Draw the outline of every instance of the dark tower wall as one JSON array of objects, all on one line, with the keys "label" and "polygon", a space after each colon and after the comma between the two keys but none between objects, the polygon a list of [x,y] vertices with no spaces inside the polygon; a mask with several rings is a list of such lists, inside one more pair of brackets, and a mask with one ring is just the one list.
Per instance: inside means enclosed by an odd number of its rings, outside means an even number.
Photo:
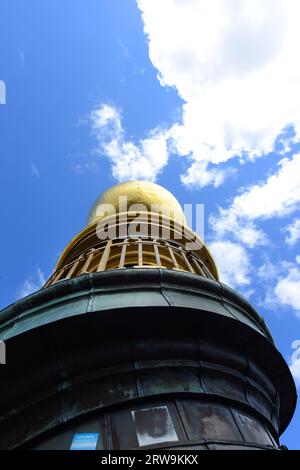
[{"label": "dark tower wall", "polygon": [[164,448],[226,449],[255,448],[278,448],[280,435],[291,420],[296,402],[295,386],[288,367],[277,349],[263,320],[245,299],[222,283],[192,274],[155,268],[127,268],[88,274],[59,282],[17,302],[0,313],[0,338],[5,340],[7,347],[7,365],[0,368],[1,391],[0,396],[0,448],[5,449],[19,448],[70,449],[75,434],[97,436],[97,449]]}]

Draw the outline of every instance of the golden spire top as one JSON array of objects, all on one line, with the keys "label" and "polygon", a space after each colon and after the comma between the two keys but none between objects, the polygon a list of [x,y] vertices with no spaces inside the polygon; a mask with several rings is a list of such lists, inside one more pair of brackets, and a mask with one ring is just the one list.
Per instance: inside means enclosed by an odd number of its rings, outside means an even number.
[{"label": "golden spire top", "polygon": [[[103,193],[100,196],[95,202],[89,214],[87,225],[92,225],[98,222],[104,218],[113,214],[123,212],[123,207],[122,198],[127,200],[123,202],[126,206],[125,211],[130,211],[130,208],[136,205],[143,205],[148,212],[154,211],[158,213],[167,215],[172,219],[186,226],[186,220],[181,206],[175,197],[166,189],[154,183],[145,181],[127,181],[113,186]],[[133,210],[138,210],[135,206]]]}]

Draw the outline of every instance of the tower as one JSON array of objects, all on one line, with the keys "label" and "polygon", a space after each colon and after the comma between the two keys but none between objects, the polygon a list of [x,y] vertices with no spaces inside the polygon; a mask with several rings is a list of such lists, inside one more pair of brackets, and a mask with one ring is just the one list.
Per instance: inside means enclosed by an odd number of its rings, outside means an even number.
[{"label": "tower", "polygon": [[165,189],[152,183],[133,181],[114,186],[104,193],[96,202],[90,213],[87,226],[68,244],[59,259],[54,272],[41,290],[0,311],[0,339],[5,340],[7,351],[7,365],[0,368],[1,385],[0,400],[0,448],[5,449],[25,448],[34,449],[261,449],[278,448],[280,435],[290,422],[296,404],[296,391],[288,366],[276,348],[271,335],[262,318],[244,298],[220,281],[213,257],[199,236],[188,228],[182,209],[176,199]]}]

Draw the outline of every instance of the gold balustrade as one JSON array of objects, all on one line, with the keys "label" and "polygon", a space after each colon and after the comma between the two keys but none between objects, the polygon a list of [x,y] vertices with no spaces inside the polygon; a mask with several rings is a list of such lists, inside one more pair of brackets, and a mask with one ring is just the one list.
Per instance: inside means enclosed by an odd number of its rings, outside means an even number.
[{"label": "gold balustrade", "polygon": [[207,267],[197,252],[185,250],[180,243],[173,241],[161,239],[133,238],[128,237],[124,239],[105,240],[90,248],[82,252],[80,256],[65,264],[60,268],[55,271],[49,279],[45,286],[46,287],[60,281],[89,273],[99,272],[114,269],[152,267],[183,271],[189,272],[209,278],[216,279]]}]

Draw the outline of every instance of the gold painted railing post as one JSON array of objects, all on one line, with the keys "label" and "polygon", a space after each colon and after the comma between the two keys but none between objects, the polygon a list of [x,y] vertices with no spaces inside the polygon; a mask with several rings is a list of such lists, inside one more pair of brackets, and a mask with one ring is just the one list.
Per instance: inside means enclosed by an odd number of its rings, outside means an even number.
[{"label": "gold painted railing post", "polygon": [[166,243],[166,245],[168,248],[169,253],[171,257],[174,267],[174,268],[179,270],[180,269],[174,253],[171,246],[170,247],[169,243]]},{"label": "gold painted railing post", "polygon": [[127,246],[128,242],[128,239],[125,239],[122,245],[121,253],[119,263],[119,269],[123,268],[124,266],[125,259],[126,255]]},{"label": "gold painted railing post", "polygon": [[205,277],[206,277],[206,275],[202,269],[200,264],[197,259],[193,256],[191,256],[191,259],[194,264],[196,267],[197,272],[201,275]]},{"label": "gold painted railing post", "polygon": [[89,255],[88,256],[79,274],[88,273],[88,269],[91,262],[94,256],[95,250],[96,249],[92,248]]},{"label": "gold painted railing post", "polygon": [[154,241],[154,250],[156,261],[157,266],[160,268],[161,268],[161,260],[160,256],[159,251],[157,240],[156,238]]},{"label": "gold painted railing post", "polygon": [[142,241],[140,240],[136,243],[138,243],[138,265],[139,267],[143,266],[143,253],[142,249],[143,251]]},{"label": "gold painted railing post", "polygon": [[62,276],[66,270],[64,267],[63,269],[62,269],[57,273],[56,274],[52,279],[50,278],[51,281],[50,284],[53,284],[57,282]]},{"label": "gold painted railing post", "polygon": [[111,250],[112,240],[108,240],[102,255],[97,269],[97,272],[104,271],[106,267],[107,262],[109,257],[110,251]]},{"label": "gold painted railing post", "polygon": [[211,279],[215,279],[214,278],[203,262],[201,260],[201,267],[204,272],[206,276],[207,277]]},{"label": "gold painted railing post", "polygon": [[190,272],[195,273],[195,272],[189,261],[187,256],[183,249],[180,249],[181,254]]},{"label": "gold painted railing post", "polygon": [[79,257],[76,262],[74,262],[66,277],[64,278],[66,279],[70,279],[73,275],[83,258],[81,257]]}]

